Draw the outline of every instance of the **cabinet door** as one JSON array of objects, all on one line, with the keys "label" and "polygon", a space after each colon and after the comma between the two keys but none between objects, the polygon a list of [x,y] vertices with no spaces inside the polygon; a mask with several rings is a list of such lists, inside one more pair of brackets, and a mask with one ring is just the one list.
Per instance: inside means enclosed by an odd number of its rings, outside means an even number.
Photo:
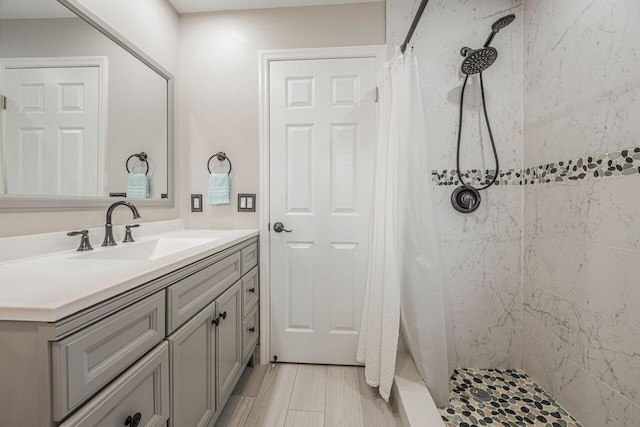
[{"label": "cabinet door", "polygon": [[216,301],[219,323],[217,329],[217,394],[219,407],[231,392],[234,384],[233,381],[240,369],[242,360],[241,325],[241,282],[238,281],[222,295]]},{"label": "cabinet door", "polygon": [[165,427],[169,418],[169,360],[167,348],[167,344],[163,342],[126,371],[62,424],[61,427],[116,427],[125,426],[126,420],[130,417],[135,417],[139,419],[138,427]]},{"label": "cabinet door", "polygon": [[258,341],[259,335],[259,315],[258,306],[256,305],[249,314],[244,317],[242,323],[242,342],[243,354],[242,359],[246,361],[253,352]]},{"label": "cabinet door", "polygon": [[168,338],[170,344],[172,385],[172,406],[173,410],[170,425],[177,427],[205,427],[213,416],[216,409],[215,356],[216,352],[216,328],[213,322],[215,318],[215,303],[212,303]]},{"label": "cabinet door", "polygon": [[258,272],[258,268],[254,267],[253,269],[242,277],[242,291],[243,313],[243,318],[247,316],[247,315],[257,303],[259,299]]}]

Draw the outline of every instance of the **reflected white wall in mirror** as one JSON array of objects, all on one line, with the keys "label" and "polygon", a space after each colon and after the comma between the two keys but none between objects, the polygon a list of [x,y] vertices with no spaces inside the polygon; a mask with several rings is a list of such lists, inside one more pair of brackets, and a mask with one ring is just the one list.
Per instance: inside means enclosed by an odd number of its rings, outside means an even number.
[{"label": "reflected white wall in mirror", "polygon": [[[107,197],[114,193],[126,193],[128,184],[126,161],[133,154],[146,152],[149,166],[150,198],[159,199],[168,193],[168,80],[55,0],[5,0],[0,3],[0,94],[6,97],[6,109],[0,111],[0,194],[23,196],[44,196]],[[128,164],[132,173],[144,173],[147,165],[134,156]]]}]

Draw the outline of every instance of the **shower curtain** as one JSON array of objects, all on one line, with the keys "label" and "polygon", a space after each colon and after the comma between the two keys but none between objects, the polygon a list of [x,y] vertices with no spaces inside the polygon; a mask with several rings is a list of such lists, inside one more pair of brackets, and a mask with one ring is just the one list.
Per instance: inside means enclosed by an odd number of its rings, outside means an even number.
[{"label": "shower curtain", "polygon": [[450,371],[447,355],[447,333],[438,231],[435,223],[433,187],[416,57],[410,52],[401,53],[398,49],[393,59],[384,65],[380,80],[379,122],[372,218],[365,296],[357,358],[365,365],[365,377],[369,385],[378,386],[380,395],[388,400],[394,374],[399,332],[401,328],[410,352],[437,405],[441,407],[448,404]]}]

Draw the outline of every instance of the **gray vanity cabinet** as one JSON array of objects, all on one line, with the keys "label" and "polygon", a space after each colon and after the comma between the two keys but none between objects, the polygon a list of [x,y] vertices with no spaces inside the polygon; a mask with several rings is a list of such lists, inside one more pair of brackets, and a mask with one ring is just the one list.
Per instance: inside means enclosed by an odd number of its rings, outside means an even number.
[{"label": "gray vanity cabinet", "polygon": [[215,365],[216,345],[216,327],[214,323],[217,318],[215,301],[190,320],[175,333],[168,337],[171,361],[172,387],[172,417],[169,425],[176,427],[206,427],[216,412],[216,369]]},{"label": "gray vanity cabinet", "polygon": [[258,238],[254,237],[169,272],[163,271],[148,282],[53,323],[0,321],[0,427],[122,427],[134,425],[141,427],[213,427],[244,370],[254,355],[259,335],[259,311]]},{"label": "gray vanity cabinet", "polygon": [[217,310],[219,322],[217,330],[217,367],[218,401],[219,407],[225,401],[235,385],[234,381],[242,365],[242,348],[241,335],[242,313],[241,288],[241,282],[239,281],[221,295],[216,301]]}]

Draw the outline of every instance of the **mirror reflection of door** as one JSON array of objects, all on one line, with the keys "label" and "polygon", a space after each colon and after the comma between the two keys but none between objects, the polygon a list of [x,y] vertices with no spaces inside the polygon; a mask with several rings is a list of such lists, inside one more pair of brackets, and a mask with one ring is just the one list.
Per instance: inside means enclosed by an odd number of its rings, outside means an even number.
[{"label": "mirror reflection of door", "polygon": [[7,101],[2,122],[2,157],[5,194],[57,196],[104,196],[105,157],[104,134],[102,88],[103,65],[107,58],[94,58],[93,62],[82,58],[56,58],[49,61],[41,59],[36,62],[25,60],[10,60],[2,62],[2,92],[6,97]]}]

